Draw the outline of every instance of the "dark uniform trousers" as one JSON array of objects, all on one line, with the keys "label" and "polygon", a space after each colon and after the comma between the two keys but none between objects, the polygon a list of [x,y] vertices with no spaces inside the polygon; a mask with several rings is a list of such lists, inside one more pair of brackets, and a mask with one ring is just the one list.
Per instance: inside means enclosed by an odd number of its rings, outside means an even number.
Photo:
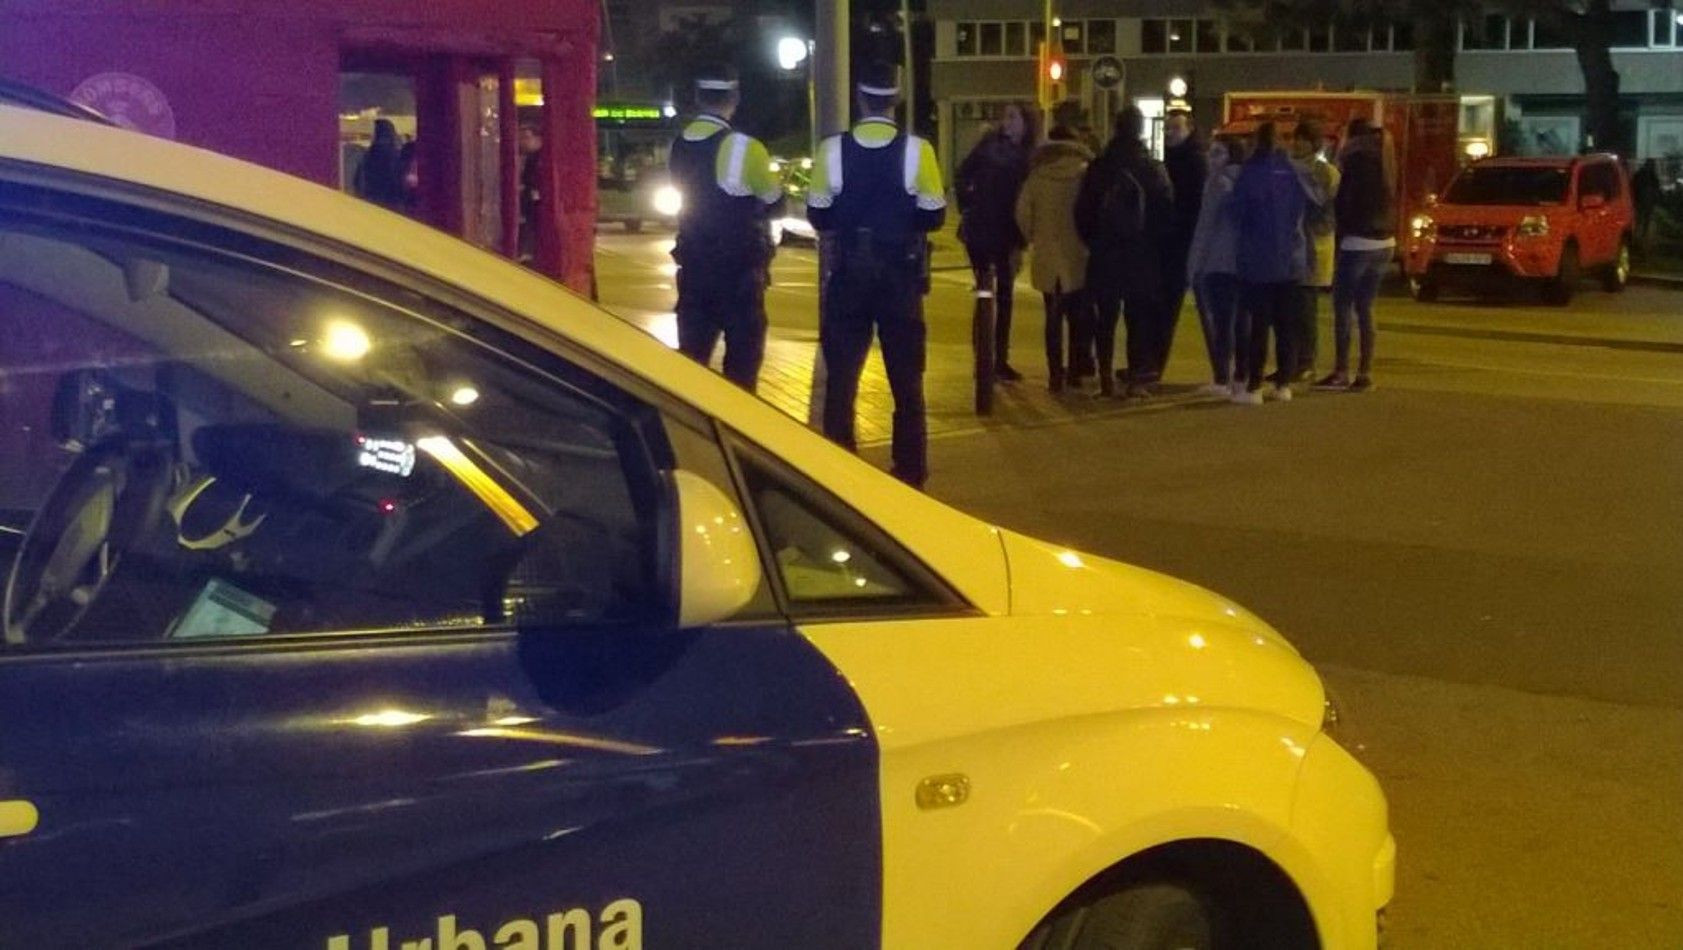
[{"label": "dark uniform trousers", "polygon": [[678,297],[676,316],[680,352],[707,366],[722,335],[725,345],[723,375],[739,386],[753,393],[764,358],[767,323],[764,304],[766,270],[757,262],[741,261],[681,266],[676,277]]},{"label": "dark uniform trousers", "polygon": [[920,261],[903,247],[866,244],[851,247],[843,240],[836,269],[828,276],[824,290],[825,316],[819,340],[827,368],[823,421],[825,436],[853,452],[857,449],[855,421],[859,381],[875,333],[881,344],[882,356],[894,402],[892,452],[894,476],[918,488],[927,480],[927,430],[923,384],[926,361],[926,330],[922,310],[922,275]]}]

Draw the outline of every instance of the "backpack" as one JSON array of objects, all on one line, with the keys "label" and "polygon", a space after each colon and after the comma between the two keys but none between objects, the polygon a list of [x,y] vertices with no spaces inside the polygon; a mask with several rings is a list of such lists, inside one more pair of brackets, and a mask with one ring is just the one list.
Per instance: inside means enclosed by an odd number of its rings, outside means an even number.
[{"label": "backpack", "polygon": [[1100,221],[1104,236],[1114,243],[1125,245],[1139,242],[1146,237],[1147,225],[1145,190],[1133,173],[1126,169],[1118,167],[1113,181],[1104,193],[1100,206]]}]

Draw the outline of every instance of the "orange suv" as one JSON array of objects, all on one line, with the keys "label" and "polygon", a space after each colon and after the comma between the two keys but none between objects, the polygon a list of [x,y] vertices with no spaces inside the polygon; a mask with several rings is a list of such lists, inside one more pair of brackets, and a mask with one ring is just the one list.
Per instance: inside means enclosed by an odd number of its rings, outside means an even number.
[{"label": "orange suv", "polygon": [[1624,288],[1630,272],[1630,251],[1634,214],[1628,179],[1618,158],[1610,153],[1567,157],[1486,159],[1467,166],[1453,178],[1441,199],[1410,221],[1403,264],[1415,299],[1433,300],[1445,284],[1487,284],[1492,277],[1512,277],[1542,283],[1551,302],[1567,304],[1585,272],[1598,275],[1605,290],[1616,293]]}]

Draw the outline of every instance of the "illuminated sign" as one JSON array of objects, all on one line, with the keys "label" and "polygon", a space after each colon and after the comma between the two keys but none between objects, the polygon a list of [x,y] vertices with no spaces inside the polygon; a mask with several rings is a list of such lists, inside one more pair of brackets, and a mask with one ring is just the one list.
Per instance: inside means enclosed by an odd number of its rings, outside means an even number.
[{"label": "illuminated sign", "polygon": [[624,121],[637,120],[660,120],[665,117],[662,108],[655,106],[642,106],[618,104],[596,105],[593,110],[593,117],[598,120]]}]

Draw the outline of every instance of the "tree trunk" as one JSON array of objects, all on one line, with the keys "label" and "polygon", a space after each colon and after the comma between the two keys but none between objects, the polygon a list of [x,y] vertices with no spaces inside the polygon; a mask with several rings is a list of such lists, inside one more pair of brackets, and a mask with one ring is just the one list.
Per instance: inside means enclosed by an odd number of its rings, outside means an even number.
[{"label": "tree trunk", "polygon": [[1450,91],[1454,88],[1457,38],[1454,8],[1449,2],[1439,5],[1427,0],[1416,5],[1416,15],[1414,19],[1414,87],[1416,92],[1431,93]]},{"label": "tree trunk", "polygon": [[1620,113],[1620,77],[1613,63],[1611,52],[1611,19],[1610,0],[1590,0],[1584,13],[1572,18],[1575,51],[1583,76],[1585,87],[1585,125],[1591,147],[1597,150],[1628,154],[1630,150],[1625,138]]}]

